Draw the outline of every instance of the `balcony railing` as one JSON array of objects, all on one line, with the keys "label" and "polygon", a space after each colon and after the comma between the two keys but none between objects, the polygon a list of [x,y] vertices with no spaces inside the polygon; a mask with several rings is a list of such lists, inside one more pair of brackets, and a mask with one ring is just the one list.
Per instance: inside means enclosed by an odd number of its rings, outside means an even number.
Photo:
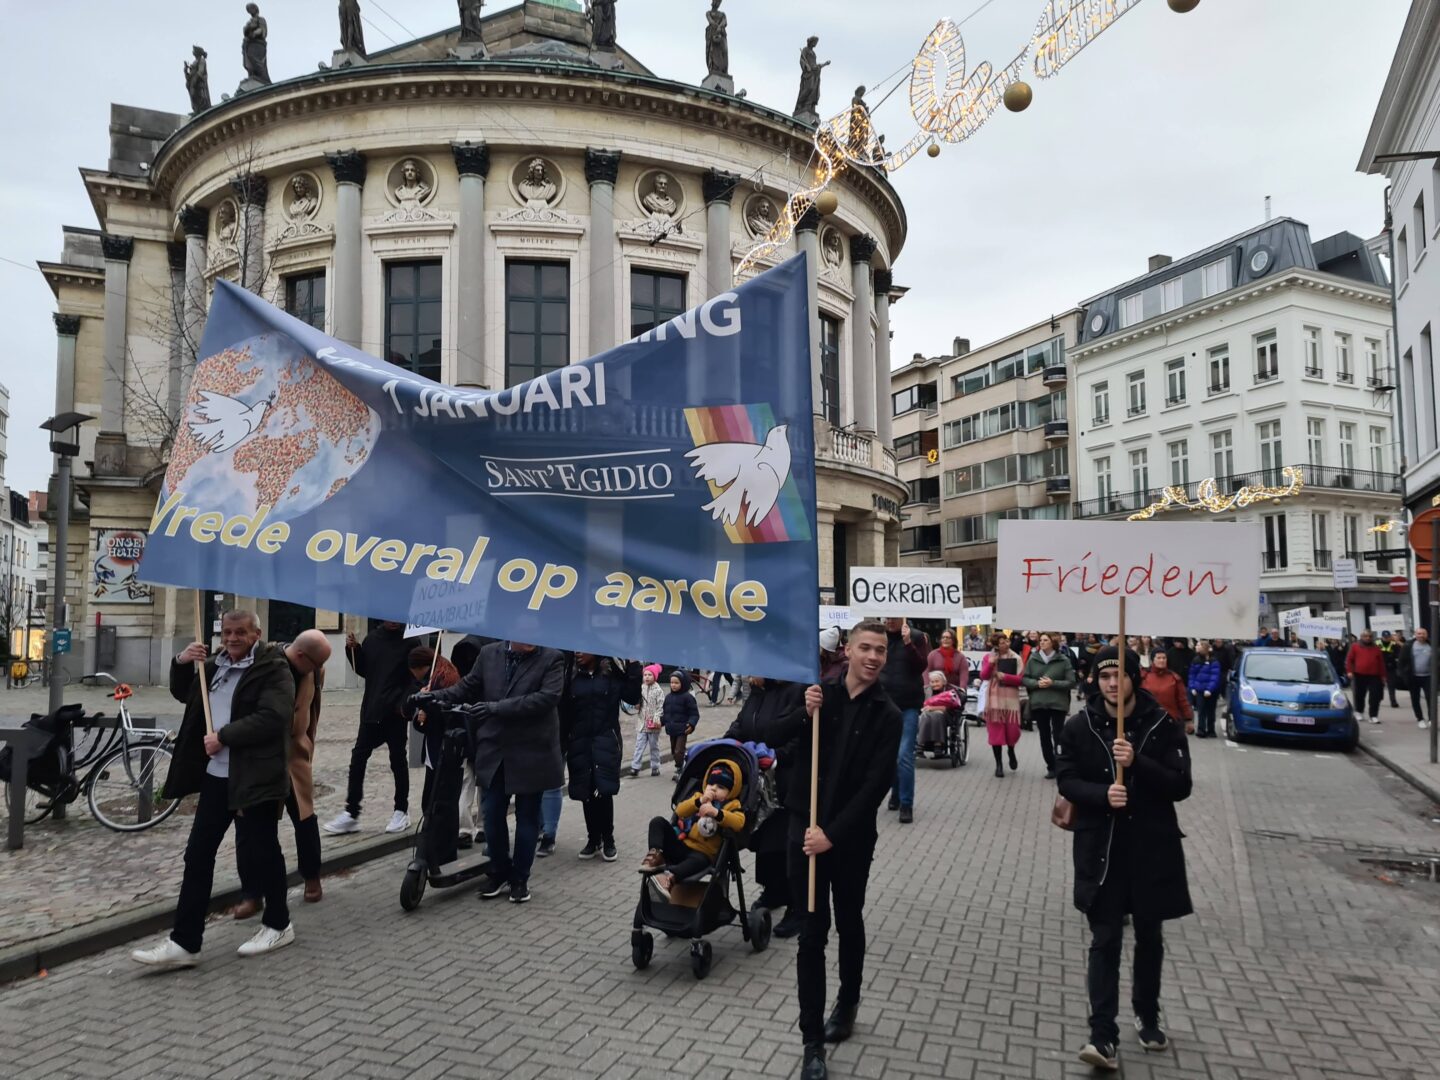
[{"label": "balcony railing", "polygon": [[1328,549],[1323,549],[1317,548],[1313,550],[1313,567],[1317,570],[1329,570],[1332,566],[1332,552]]},{"label": "balcony railing", "polygon": [[[1398,496],[1401,492],[1401,477],[1394,473],[1384,473],[1301,464],[1296,466],[1302,471],[1304,487]],[[1074,504],[1072,517],[1076,519],[1100,517],[1133,513],[1160,499],[1163,493],[1156,489],[1148,492],[1116,492],[1102,498],[1088,500]],[[1231,494],[1246,486],[1264,485],[1277,486],[1285,483],[1280,471],[1268,469],[1216,478],[1216,488],[1221,495]],[[1197,484],[1186,486],[1188,496],[1195,499]]]},{"label": "balcony railing", "polygon": [[1353,371],[1337,371],[1337,375],[1336,378],[1338,382],[1350,384],[1354,382],[1354,375]]},{"label": "balcony railing", "polygon": [[1319,378],[1323,376],[1323,368],[1316,366],[1307,366],[1305,368],[1305,375],[1310,377]]},{"label": "balcony railing", "polygon": [[1213,383],[1209,385],[1208,390],[1210,395],[1212,396],[1228,392],[1230,388],[1229,383]]},{"label": "balcony railing", "polygon": [[1046,493],[1050,496],[1061,496],[1068,495],[1071,490],[1071,483],[1068,475],[1046,478]]},{"label": "balcony railing", "polygon": [[1044,366],[1042,377],[1043,383],[1048,386],[1065,384],[1069,378],[1065,365]]},{"label": "balcony railing", "polygon": [[1146,407],[1143,405],[1132,405],[1127,408],[1127,417],[1133,417],[1140,416],[1146,414]]},{"label": "balcony railing", "polygon": [[1275,571],[1287,569],[1288,563],[1285,553],[1277,551],[1266,551],[1262,553],[1263,561],[1262,567],[1264,571]]},{"label": "balcony railing", "polygon": [[1264,383],[1277,380],[1279,376],[1278,369],[1258,369],[1255,374],[1254,380],[1256,384]]},{"label": "balcony railing", "polygon": [[1047,441],[1057,441],[1069,438],[1069,421],[1048,421],[1044,426],[1044,436]]}]

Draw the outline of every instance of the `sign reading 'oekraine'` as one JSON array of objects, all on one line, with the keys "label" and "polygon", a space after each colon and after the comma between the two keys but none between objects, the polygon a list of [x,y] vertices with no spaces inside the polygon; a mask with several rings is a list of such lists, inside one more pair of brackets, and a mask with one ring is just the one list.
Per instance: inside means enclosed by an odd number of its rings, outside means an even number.
[{"label": "sign reading 'oekraine'", "polygon": [[1119,597],[1128,600],[1127,625],[1140,633],[1197,636],[1252,637],[1257,630],[1261,538],[1258,525],[1209,522],[1177,523],[1002,521],[999,528],[997,564],[997,617],[1003,625],[1106,633],[1118,630]]}]

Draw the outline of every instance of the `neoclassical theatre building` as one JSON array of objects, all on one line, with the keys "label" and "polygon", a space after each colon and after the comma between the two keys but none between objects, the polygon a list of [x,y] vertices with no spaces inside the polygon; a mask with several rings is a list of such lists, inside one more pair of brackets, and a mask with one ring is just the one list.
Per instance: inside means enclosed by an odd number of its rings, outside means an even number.
[{"label": "neoclassical theatre building", "polygon": [[[148,528],[215,280],[234,281],[349,344],[427,377],[462,386],[500,389],[610,348],[731,287],[740,258],[768,230],[811,152],[812,127],[785,113],[728,92],[728,80],[704,79],[713,89],[657,77],[613,40],[604,43],[575,0],[527,0],[469,27],[456,27],[362,57],[341,52],[320,71],[241,84],[240,91],[186,114],[112,105],[108,163],[81,171],[99,228],[65,227],[60,260],[39,263],[58,300],[56,412],[90,413],[77,462],[66,592],[80,666],[139,682],[163,679],[169,655],[193,633],[193,594],[130,581],[131,556]],[[902,496],[891,449],[889,394],[889,303],[900,295],[890,272],[907,234],[904,207],[881,171],[855,168],[837,180],[838,211],[804,220],[791,246],[810,254],[821,602],[844,602],[849,566],[896,563]],[[223,604],[255,605],[272,638],[315,624],[337,635],[360,620],[265,598],[208,596],[206,620]]]}]

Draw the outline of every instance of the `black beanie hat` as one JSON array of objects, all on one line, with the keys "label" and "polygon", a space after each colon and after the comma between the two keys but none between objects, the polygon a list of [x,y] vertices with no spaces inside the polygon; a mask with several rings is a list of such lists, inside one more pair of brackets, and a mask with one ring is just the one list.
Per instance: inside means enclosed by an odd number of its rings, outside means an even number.
[{"label": "black beanie hat", "polygon": [[[1096,656],[1095,667],[1096,674],[1112,667],[1120,666],[1119,651],[1113,643],[1102,648]],[[1124,666],[1126,673],[1134,683],[1138,684],[1141,676],[1141,669],[1138,655],[1126,647],[1124,655]]]},{"label": "black beanie hat", "polygon": [[735,784],[735,777],[733,771],[728,765],[718,764],[707,773],[707,784],[713,783],[722,786],[728,791],[733,791]]}]

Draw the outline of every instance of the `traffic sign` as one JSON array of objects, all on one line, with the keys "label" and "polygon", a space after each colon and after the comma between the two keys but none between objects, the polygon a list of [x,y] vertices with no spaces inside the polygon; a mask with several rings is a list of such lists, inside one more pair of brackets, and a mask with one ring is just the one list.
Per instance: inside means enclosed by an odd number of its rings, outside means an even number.
[{"label": "traffic sign", "polygon": [[1400,576],[1390,578],[1389,587],[1392,592],[1404,594],[1409,591],[1409,582],[1407,578]]},{"label": "traffic sign", "polygon": [[69,654],[72,650],[72,631],[67,628],[53,630],[53,654]]},{"label": "traffic sign", "polygon": [[1433,531],[1440,518],[1440,507],[1433,507],[1418,514],[1408,528],[1408,542],[1413,551],[1423,559],[1428,559],[1433,552]]}]

